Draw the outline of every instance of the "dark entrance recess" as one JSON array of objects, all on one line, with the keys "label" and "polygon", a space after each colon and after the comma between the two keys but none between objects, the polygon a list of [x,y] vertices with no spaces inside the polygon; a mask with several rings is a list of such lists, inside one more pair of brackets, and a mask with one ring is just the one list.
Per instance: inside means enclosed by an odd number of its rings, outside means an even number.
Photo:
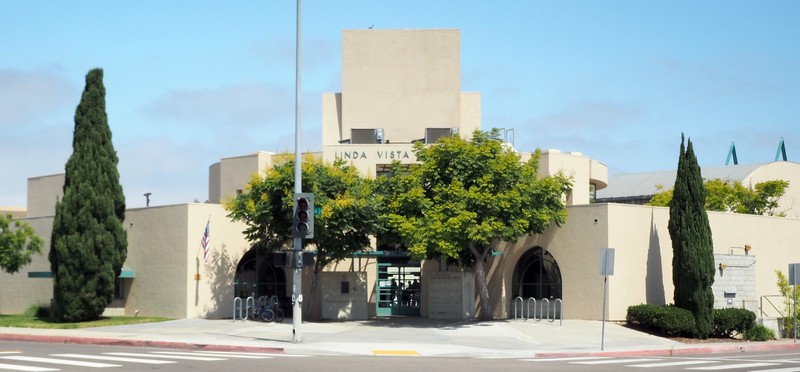
[{"label": "dark entrance recess", "polygon": [[534,298],[538,300],[544,298],[552,300],[558,298],[562,298],[562,286],[560,270],[556,261],[552,255],[541,247],[534,247],[526,252],[519,260],[514,271],[512,287],[514,292],[512,298],[520,296],[525,299]]},{"label": "dark entrance recess", "polygon": [[242,258],[237,266],[234,284],[234,292],[237,297],[245,298],[252,296],[257,299],[262,296],[270,297],[277,296],[286,316],[290,316],[291,308],[291,299],[287,296],[286,283],[286,276],[284,268],[274,266],[275,254],[271,253],[257,252],[257,249],[250,249]]}]

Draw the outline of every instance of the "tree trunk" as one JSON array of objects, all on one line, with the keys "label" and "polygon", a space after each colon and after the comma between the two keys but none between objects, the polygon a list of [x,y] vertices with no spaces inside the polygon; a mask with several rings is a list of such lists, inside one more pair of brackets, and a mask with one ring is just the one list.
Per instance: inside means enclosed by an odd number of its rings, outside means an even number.
[{"label": "tree trunk", "polygon": [[475,261],[473,266],[473,270],[477,283],[480,305],[479,319],[483,321],[492,320],[493,318],[493,310],[491,306],[489,295],[488,288],[484,266],[484,260],[486,256],[486,252],[479,253],[475,247],[470,246],[470,250],[475,258]]},{"label": "tree trunk", "polygon": [[309,298],[305,300],[305,307],[304,312],[307,318],[315,321],[317,317],[312,312],[314,308],[315,302],[317,295],[319,276],[318,277],[319,270],[315,261],[314,270],[313,268],[312,277],[311,288]]}]

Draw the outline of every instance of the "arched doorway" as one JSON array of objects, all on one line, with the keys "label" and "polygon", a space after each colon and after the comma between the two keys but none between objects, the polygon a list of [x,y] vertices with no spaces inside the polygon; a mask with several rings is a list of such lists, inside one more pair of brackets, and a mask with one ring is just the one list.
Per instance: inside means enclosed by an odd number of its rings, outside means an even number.
[{"label": "arched doorway", "polygon": [[234,292],[236,297],[246,298],[250,296],[257,298],[264,296],[270,297],[277,296],[284,311],[287,311],[286,302],[290,301],[287,295],[286,284],[286,276],[284,268],[274,266],[274,253],[259,253],[257,249],[250,249],[242,258],[237,266],[234,284]]},{"label": "arched doorway", "polygon": [[514,271],[512,287],[514,292],[512,298],[520,296],[525,299],[534,298],[538,300],[543,298],[552,299],[562,298],[562,286],[560,270],[555,258],[543,248],[538,246],[529,250],[521,256]]}]

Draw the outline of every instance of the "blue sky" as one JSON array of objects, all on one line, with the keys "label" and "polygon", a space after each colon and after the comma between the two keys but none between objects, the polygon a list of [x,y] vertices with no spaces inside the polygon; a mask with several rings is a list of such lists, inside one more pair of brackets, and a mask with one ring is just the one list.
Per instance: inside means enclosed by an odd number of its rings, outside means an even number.
[{"label": "blue sky", "polygon": [[[773,161],[781,136],[785,141],[790,162],[800,159],[800,1],[479,1],[305,0],[302,13],[303,93],[303,150],[321,150],[321,93],[340,91],[341,31],[348,29],[456,28],[461,30],[462,91],[481,91],[483,128],[513,128],[515,147],[523,152],[539,148],[581,152],[608,165],[610,174],[675,169],[681,131],[692,139],[701,166],[723,166],[731,141],[735,142],[740,165]],[[151,205],[184,203],[208,198],[208,166],[222,158],[264,151],[294,151],[294,89],[295,1],[286,0],[258,1],[44,1],[0,0],[0,206],[25,206],[27,178],[61,173],[71,152],[73,117],[89,69],[103,67],[108,116],[128,207],[144,207],[144,192],[152,192]]]}]

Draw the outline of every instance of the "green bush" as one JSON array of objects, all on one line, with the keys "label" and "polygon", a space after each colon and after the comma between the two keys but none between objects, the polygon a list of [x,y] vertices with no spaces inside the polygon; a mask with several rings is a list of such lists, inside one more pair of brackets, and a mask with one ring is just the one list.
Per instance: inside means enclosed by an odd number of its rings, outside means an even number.
[{"label": "green bush", "polygon": [[49,307],[44,305],[35,305],[28,307],[22,315],[26,317],[33,318],[45,319],[49,318],[50,314]]},{"label": "green bush", "polygon": [[744,334],[745,339],[749,341],[765,341],[770,340],[775,338],[773,330],[761,324],[757,324],[746,331]]},{"label": "green bush", "polygon": [[640,328],[646,329],[663,335],[684,336],[689,336],[693,334],[695,329],[695,322],[692,314],[689,310],[683,309],[673,306],[664,306],[648,304],[642,304],[640,305],[630,306],[627,311],[626,319],[629,325]]},{"label": "green bush", "polygon": [[715,309],[713,313],[714,327],[711,337],[731,337],[738,334],[744,334],[749,330],[756,326],[756,315],[751,311],[746,309],[736,308],[726,308],[722,309]]}]

